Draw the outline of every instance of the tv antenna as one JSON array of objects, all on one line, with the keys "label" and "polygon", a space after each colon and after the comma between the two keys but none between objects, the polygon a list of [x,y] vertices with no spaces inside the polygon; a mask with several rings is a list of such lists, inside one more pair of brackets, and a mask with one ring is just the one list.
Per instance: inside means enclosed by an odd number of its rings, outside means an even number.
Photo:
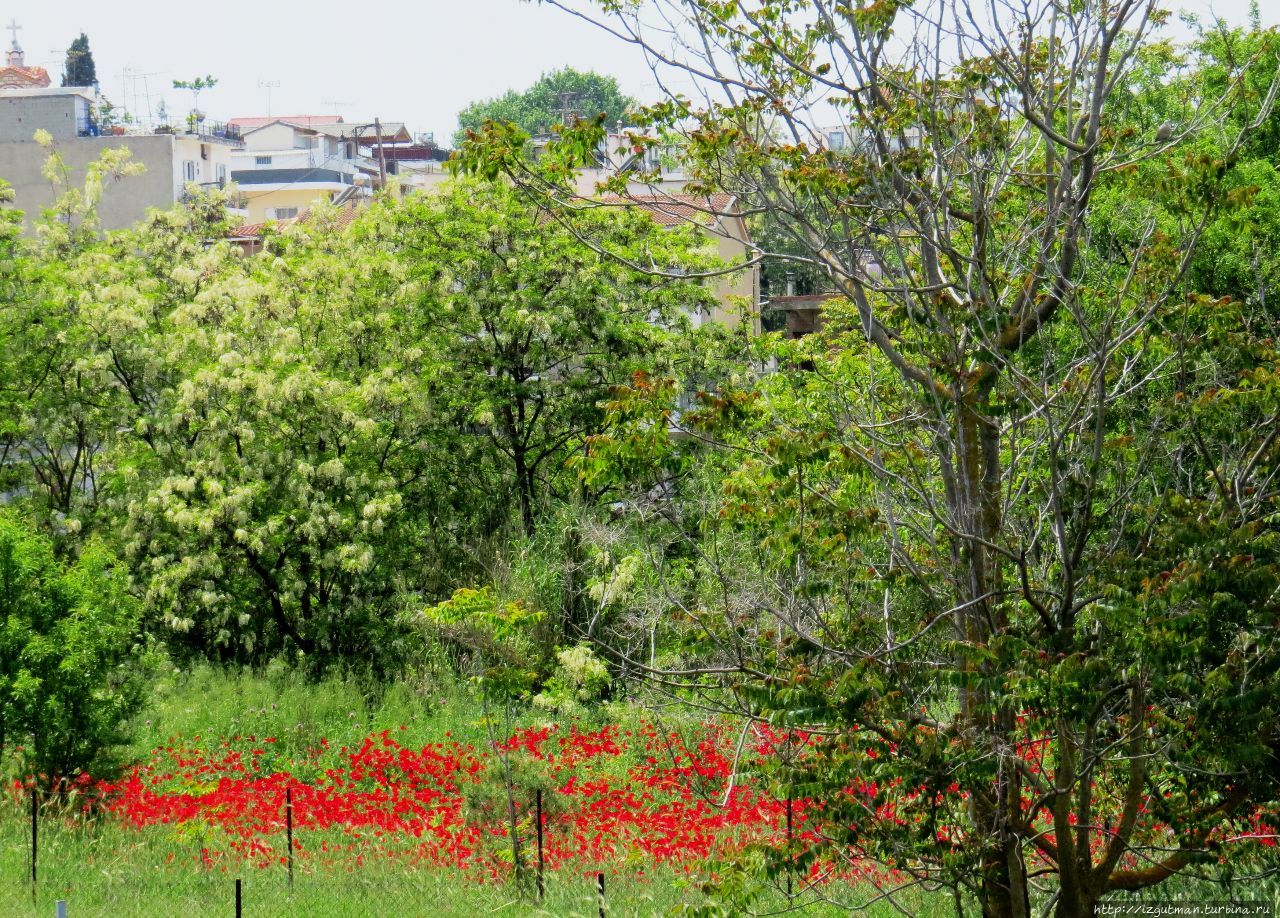
[{"label": "tv antenna", "polygon": [[272,80],[270,81],[259,81],[257,86],[261,89],[265,89],[267,93],[267,117],[271,117],[272,90],[281,87],[280,80]]},{"label": "tv antenna", "polygon": [[350,103],[338,101],[328,100],[322,103],[323,105],[331,107],[335,116],[339,116],[339,108],[349,107]]},{"label": "tv antenna", "polygon": [[562,91],[558,94],[559,104],[557,111],[560,117],[562,126],[567,127],[571,126],[571,119],[576,120],[581,116],[576,106],[579,93],[571,91]]}]

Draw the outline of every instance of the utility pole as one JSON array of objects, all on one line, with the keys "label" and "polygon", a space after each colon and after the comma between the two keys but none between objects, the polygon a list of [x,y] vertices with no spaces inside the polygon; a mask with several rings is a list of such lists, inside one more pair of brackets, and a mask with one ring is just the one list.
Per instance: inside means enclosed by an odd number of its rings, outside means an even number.
[{"label": "utility pole", "polygon": [[386,185],[386,165],[383,144],[382,131],[379,118],[375,118],[374,123],[376,134],[377,151],[379,164],[379,189],[385,189]]}]

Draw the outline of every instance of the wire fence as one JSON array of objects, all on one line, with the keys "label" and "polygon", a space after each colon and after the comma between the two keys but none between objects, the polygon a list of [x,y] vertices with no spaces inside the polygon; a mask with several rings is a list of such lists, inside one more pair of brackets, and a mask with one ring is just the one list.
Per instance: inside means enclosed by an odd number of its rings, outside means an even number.
[{"label": "wire fence", "polygon": [[[522,869],[488,881],[438,866],[355,851],[327,864],[294,860],[293,796],[287,793],[279,850],[267,865],[250,850],[243,859],[222,859],[207,867],[199,855],[201,840],[184,823],[135,833],[97,821],[59,818],[32,794],[0,816],[0,868],[7,882],[0,883],[0,916],[53,915],[63,918],[86,916],[260,916],[475,915],[479,913],[602,916],[610,914],[657,914],[667,912],[682,899],[667,877],[648,880],[634,869],[613,877],[597,870],[545,870],[541,830],[537,833]],[[611,911],[608,897],[621,889],[624,900]]]}]

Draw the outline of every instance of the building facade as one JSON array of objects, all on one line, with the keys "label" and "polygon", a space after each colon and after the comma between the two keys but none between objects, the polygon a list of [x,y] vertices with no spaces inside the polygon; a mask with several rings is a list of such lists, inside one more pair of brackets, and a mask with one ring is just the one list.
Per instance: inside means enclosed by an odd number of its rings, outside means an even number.
[{"label": "building facade", "polygon": [[[151,133],[118,134],[103,130],[99,116],[101,100],[95,87],[54,87],[44,69],[24,67],[22,51],[15,40],[8,52],[6,66],[0,69],[0,178],[12,185],[15,208],[24,213],[24,228],[29,231],[36,218],[69,187],[82,186],[88,166],[110,148],[127,147],[133,161],[143,164],[145,172],[107,185],[97,211],[101,226],[108,230],[128,227],[144,217],[149,209],[171,207],[192,189],[228,186],[233,164],[231,154],[240,144],[235,131],[210,122],[192,120],[186,130],[168,128]],[[67,169],[66,186],[55,186],[42,174],[51,151],[34,140],[38,131],[47,133]]]},{"label": "building facade", "polygon": [[245,146],[234,154],[233,178],[247,202],[248,223],[294,219],[316,203],[330,202],[343,203],[369,197],[383,179],[383,172],[391,171],[371,147],[379,140],[388,147],[412,140],[402,124],[390,123],[377,126],[366,123],[347,123],[339,117],[293,116],[273,119],[242,118],[230,122],[241,129]]}]

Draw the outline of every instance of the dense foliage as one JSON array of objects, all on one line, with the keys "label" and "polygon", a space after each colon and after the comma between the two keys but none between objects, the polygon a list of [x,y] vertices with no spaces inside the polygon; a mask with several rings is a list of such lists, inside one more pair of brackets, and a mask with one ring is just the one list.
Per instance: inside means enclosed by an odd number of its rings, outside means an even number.
[{"label": "dense foliage", "polygon": [[[630,490],[640,539],[634,554],[664,595],[666,615],[615,615],[601,641],[618,661],[710,706],[823,736],[784,776],[831,795],[830,852],[859,851],[980,905],[984,915],[1020,918],[1046,906],[1061,916],[1092,915],[1105,896],[1147,889],[1193,865],[1230,867],[1218,844],[1280,795],[1280,736],[1267,713],[1280,703],[1277,353],[1269,223],[1277,71],[1275,31],[1213,30],[1187,49],[1151,37],[1165,16],[1150,3],[994,4],[983,21],[950,4],[655,2],[599,5],[605,26],[700,88],[699,103],[675,95],[637,113],[636,148],[679,142],[692,189],[726,191],[767,222],[775,256],[816,269],[835,293],[823,333],[798,343],[761,343],[781,372],[722,381],[696,411],[680,411],[680,384],[640,377],[613,400],[611,432],[591,442],[585,470]],[[466,162],[537,190],[521,169],[519,139],[496,129],[468,143]],[[570,195],[571,168],[601,140],[602,126],[580,123],[547,153]],[[879,789],[869,800],[838,793],[868,780]],[[773,878],[789,867],[776,851],[761,872]],[[849,142],[837,149],[823,142],[835,122]],[[681,436],[654,435],[678,416]]]},{"label": "dense foliage", "polygon": [[142,606],[128,589],[128,573],[99,540],[87,544],[73,563],[58,561],[51,541],[8,512],[0,513],[0,747],[19,750],[23,766],[49,781],[70,777],[92,765],[102,766],[99,756],[121,741],[123,724],[141,708],[148,686],[148,653],[138,634]]},{"label": "dense foliage", "polygon": [[95,63],[87,35],[82,32],[67,48],[64,70],[61,85],[65,87],[92,87],[98,83]]},{"label": "dense foliage", "polygon": [[[231,241],[222,197],[199,197],[125,232],[101,234],[94,217],[103,186],[137,171],[124,152],[110,151],[21,238],[11,210],[0,224],[0,493],[16,508],[3,529],[14,595],[6,624],[5,734],[86,718],[85,742],[48,768],[79,767],[131,710],[135,681],[112,682],[148,636],[176,659],[358,673],[376,686],[428,668],[471,679],[490,745],[481,763],[454,750],[414,753],[383,737],[341,764],[421,770],[446,845],[505,842],[518,874],[528,788],[551,789],[538,743],[505,729],[519,708],[576,717],[611,699],[654,696],[735,717],[737,750],[701,749],[722,804],[746,787],[769,805],[722,828],[746,833],[718,852],[719,900],[743,909],[762,888],[800,904],[825,895],[813,877],[861,872],[887,897],[919,885],[1001,918],[1093,915],[1105,899],[1145,891],[1187,870],[1231,880],[1280,799],[1280,367],[1277,363],[1277,37],[1270,29],[1206,30],[1185,48],[1152,37],[1163,16],[1145,0],[996,6],[997,31],[965,20],[949,5],[765,0],[759,11],[715,2],[655,5],[603,3],[612,27],[709,89],[703,105],[674,97],[637,111],[633,148],[677,149],[693,193],[727,191],[752,223],[778,283],[833,292],[821,332],[797,342],[702,324],[721,265],[704,226],[663,227],[619,198],[578,199],[574,175],[630,103],[610,80],[561,71],[528,93],[467,110],[461,174],[429,195],[379,199],[350,222],[321,206],[246,254]],[[244,768],[245,781],[208,800],[246,839],[289,775],[233,757],[198,762],[208,776]],[[603,93],[534,160],[525,143],[569,97]],[[126,783],[114,805],[164,817],[165,794]],[[445,766],[476,777],[471,797],[439,783]],[[32,692],[61,679],[64,649],[88,661],[55,692]],[[849,143],[831,146],[821,106],[836,112]],[[672,787],[671,812],[696,826],[684,789]],[[591,800],[624,821],[611,785]],[[69,172],[52,149],[47,177],[66,186]],[[768,754],[743,753],[748,736],[768,737]]]},{"label": "dense foliage", "polygon": [[557,125],[571,124],[574,118],[599,119],[611,127],[625,121],[628,113],[636,107],[636,101],[622,93],[615,79],[589,71],[585,72],[566,67],[542,75],[532,86],[522,91],[510,90],[502,96],[472,103],[458,114],[459,129],[455,135],[455,142],[462,142],[470,132],[478,131],[488,122],[511,123],[529,136],[549,134]]},{"label": "dense foliage", "polygon": [[15,286],[4,308],[6,401],[13,408],[4,435],[6,487],[53,523],[109,533],[132,564],[137,588],[173,649],[230,661],[261,662],[284,652],[314,670],[338,664],[389,673],[409,658],[413,615],[423,602],[446,596],[484,569],[480,553],[518,531],[530,539],[552,502],[584,497],[567,462],[602,421],[601,401],[635,372],[670,368],[665,353],[709,294],[695,281],[663,280],[597,255],[577,234],[602,234],[637,262],[697,268],[708,262],[707,245],[691,230],[664,231],[642,214],[619,210],[559,215],[501,186],[461,182],[440,196],[379,204],[345,233],[321,210],[288,232],[268,237],[264,255],[246,259],[226,237],[220,198],[201,200],[100,240],[93,230],[93,193],[74,188],[46,218],[33,248],[10,241]]}]

